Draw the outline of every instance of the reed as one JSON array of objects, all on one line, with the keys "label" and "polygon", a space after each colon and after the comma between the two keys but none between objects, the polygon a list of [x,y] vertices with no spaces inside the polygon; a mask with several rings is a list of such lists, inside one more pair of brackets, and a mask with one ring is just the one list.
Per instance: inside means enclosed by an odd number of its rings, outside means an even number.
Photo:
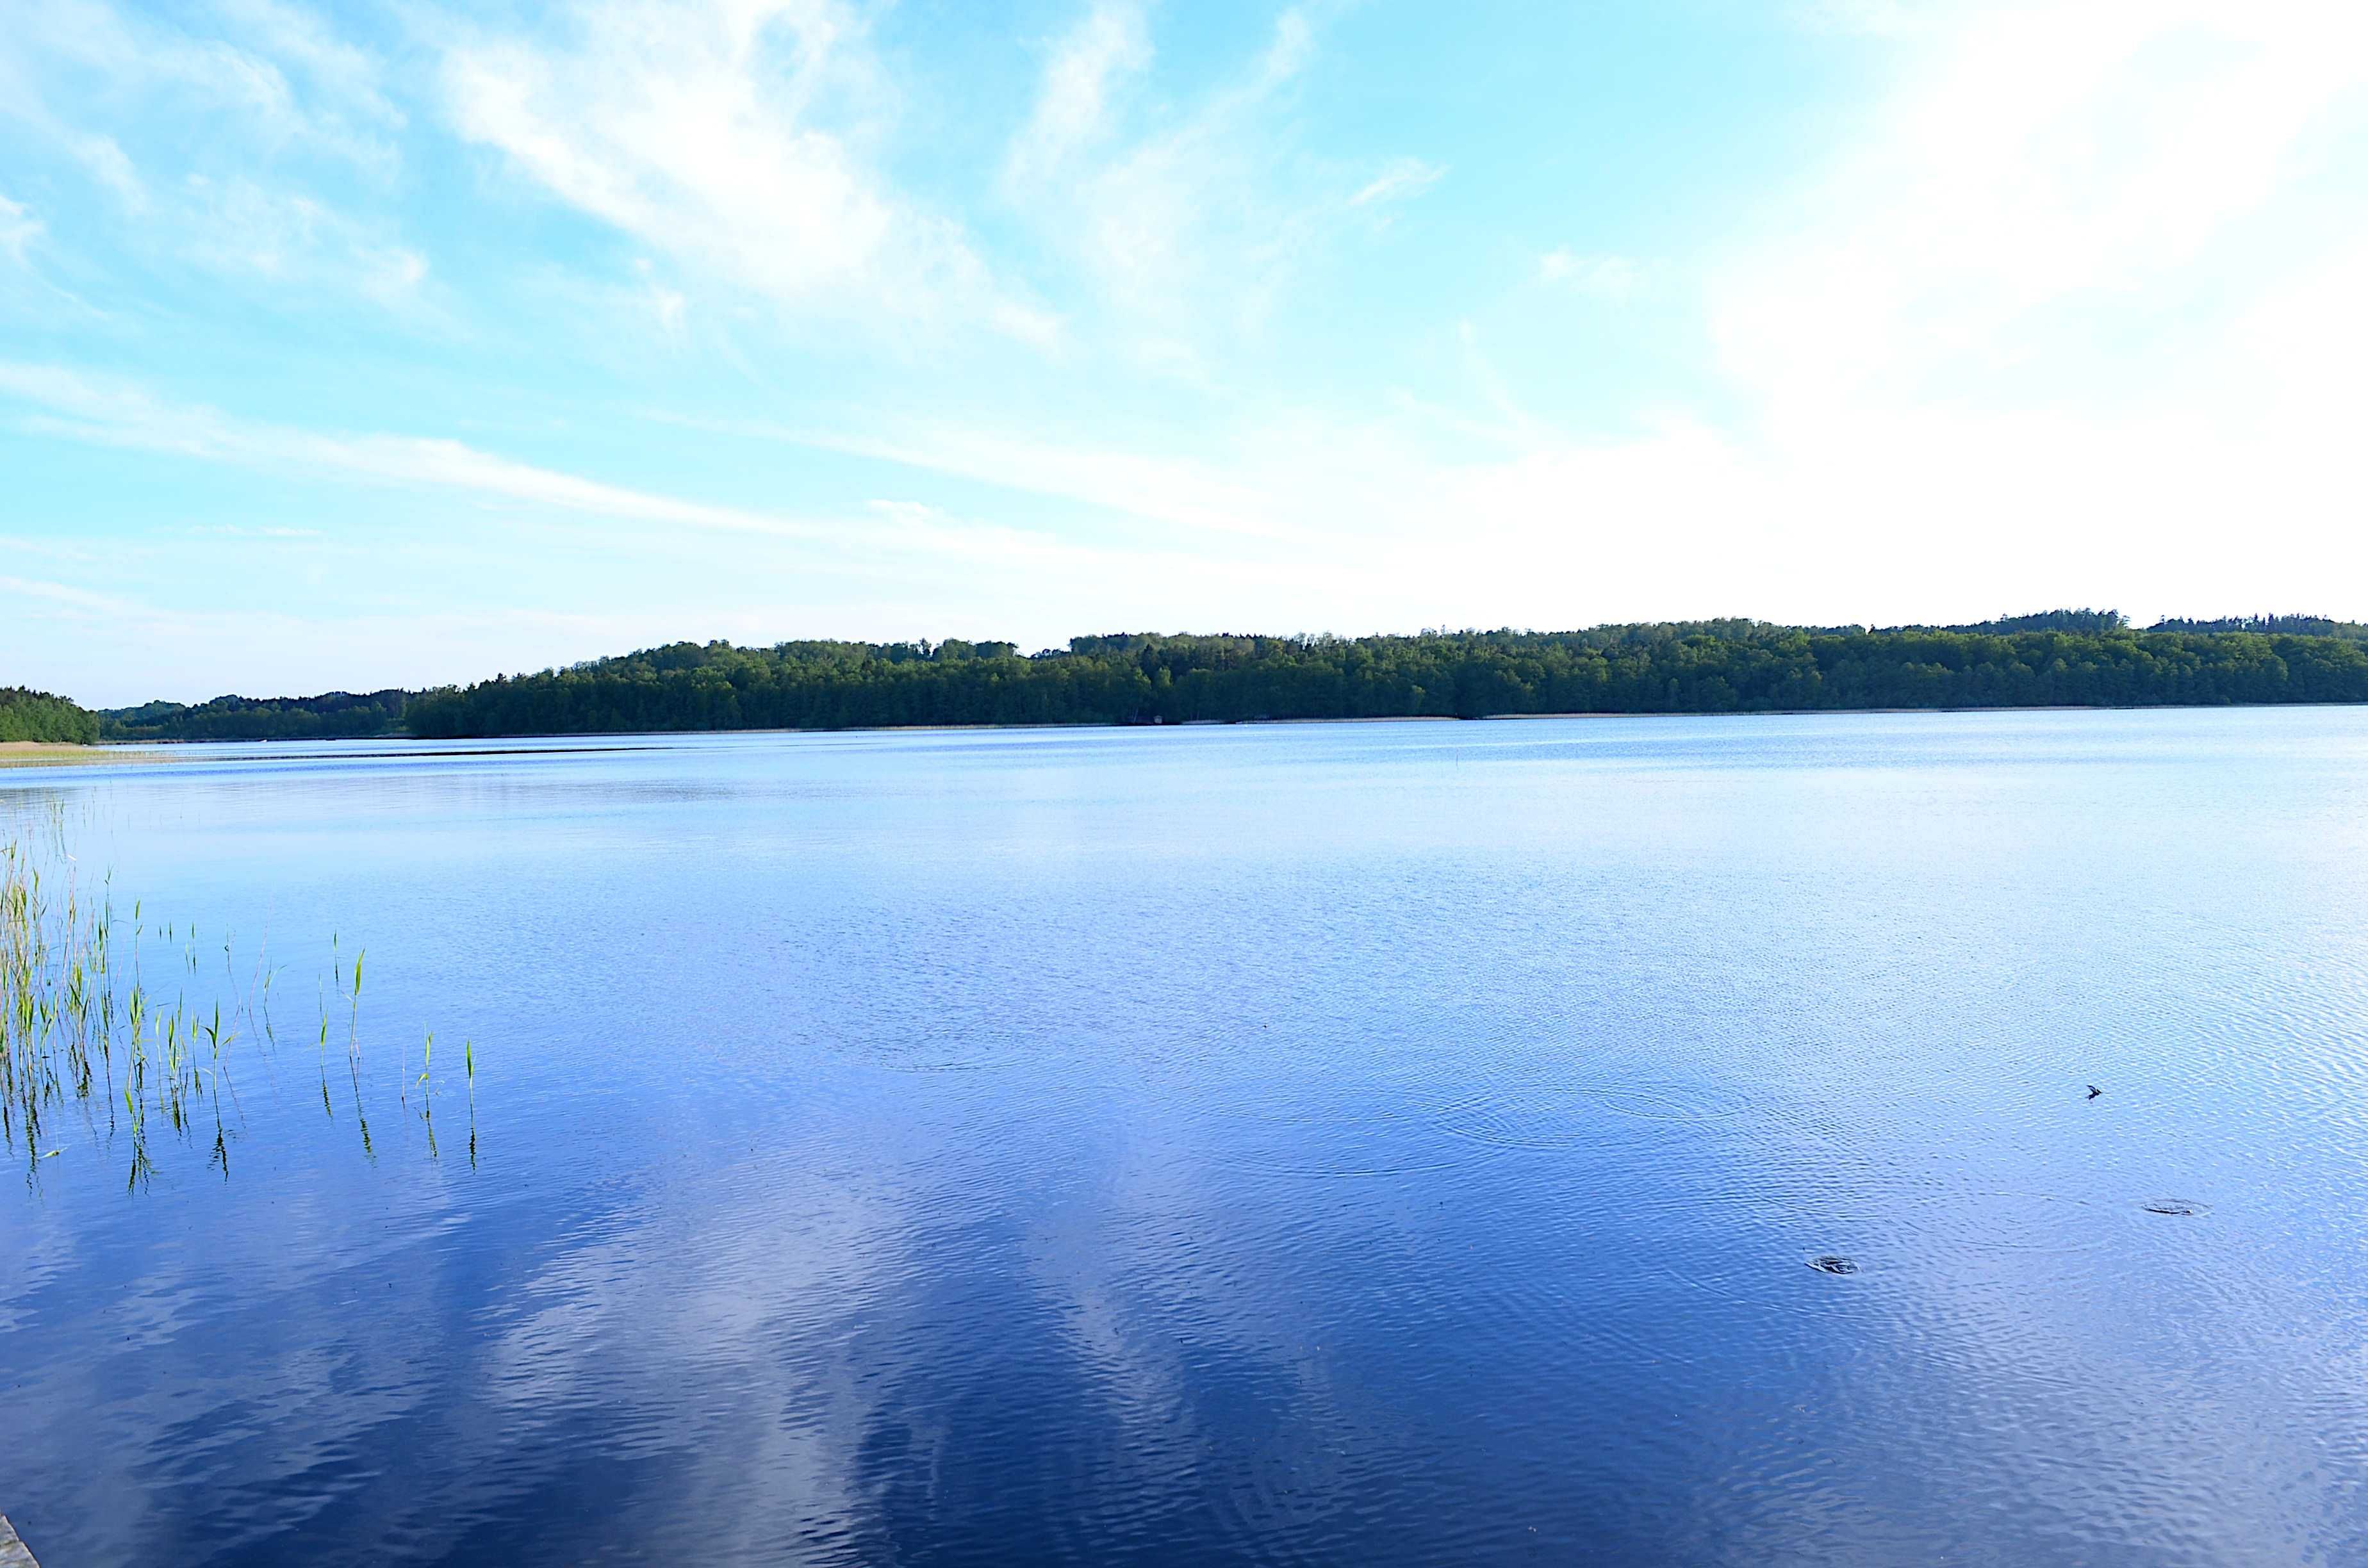
[{"label": "reed", "polygon": [[[235,1068],[243,1039],[269,1063],[276,1031],[269,1011],[274,977],[261,945],[242,980],[235,940],[225,932],[219,982],[206,978],[197,927],[178,922],[151,924],[143,902],[133,901],[128,926],[117,915],[111,875],[90,881],[69,851],[63,810],[0,842],[0,1150],[25,1157],[28,1182],[77,1134],[103,1153],[120,1153],[133,1190],[154,1179],[160,1137],[208,1151],[208,1162],[227,1178],[233,1144],[245,1121]],[[377,1158],[366,1108],[359,1006],[365,956],[359,949],[348,966],[333,937],[330,973],[347,1016],[347,1060],[355,1120],[365,1157]],[[427,1035],[417,1075],[398,1074],[399,1097],[419,1096],[428,1154],[438,1156],[433,1119],[433,1033]],[[319,1088],[324,1115],[336,1119],[325,1064],[332,1023],[327,983],[323,983],[317,1040]],[[161,945],[176,973],[170,997],[149,981],[151,948]],[[464,1044],[472,1164],[475,1154],[473,1043]]]}]

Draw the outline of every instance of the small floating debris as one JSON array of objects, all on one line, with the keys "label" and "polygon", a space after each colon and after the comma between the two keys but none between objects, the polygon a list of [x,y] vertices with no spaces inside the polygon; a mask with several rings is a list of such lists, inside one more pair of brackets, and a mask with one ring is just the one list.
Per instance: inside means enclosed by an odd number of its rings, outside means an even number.
[{"label": "small floating debris", "polygon": [[1859,1265],[1850,1258],[1836,1255],[1820,1255],[1807,1260],[1809,1267],[1821,1272],[1835,1275],[1852,1275],[1859,1272]]},{"label": "small floating debris", "polygon": [[2183,1199],[2154,1199],[2142,1201],[2139,1207],[2146,1212],[2159,1215],[2176,1217],[2196,1217],[2209,1212],[2208,1205]]}]

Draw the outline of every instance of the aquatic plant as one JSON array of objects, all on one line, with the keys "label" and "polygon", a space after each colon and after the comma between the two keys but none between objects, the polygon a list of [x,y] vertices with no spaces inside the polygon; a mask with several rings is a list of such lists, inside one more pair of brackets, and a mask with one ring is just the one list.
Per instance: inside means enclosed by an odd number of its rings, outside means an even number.
[{"label": "aquatic plant", "polygon": [[[176,920],[152,927],[142,903],[133,902],[128,936],[115,906],[111,874],[91,885],[68,849],[63,812],[53,807],[49,816],[0,842],[0,1149],[25,1157],[29,1183],[77,1132],[101,1152],[122,1151],[128,1186],[136,1189],[154,1176],[157,1136],[209,1148],[209,1163],[228,1176],[232,1143],[244,1120],[234,1072],[242,1039],[268,1057],[276,1034],[268,1011],[273,976],[260,947],[242,985],[234,938],[223,935],[222,994],[192,997],[191,987],[202,985],[198,929]],[[359,1008],[364,954],[358,951],[348,967],[333,937],[331,972],[347,1013],[347,1059],[357,1127],[366,1158],[376,1154],[365,1108]],[[419,1096],[429,1156],[438,1157],[432,1119],[433,1034],[429,1034],[418,1074],[400,1081],[401,1098]],[[325,1067],[331,1019],[324,984],[318,1036],[320,1091],[324,1115],[336,1119]],[[161,945],[177,971],[170,1000],[147,979],[152,949]],[[464,1046],[472,1165],[475,1158],[473,1043]]]}]

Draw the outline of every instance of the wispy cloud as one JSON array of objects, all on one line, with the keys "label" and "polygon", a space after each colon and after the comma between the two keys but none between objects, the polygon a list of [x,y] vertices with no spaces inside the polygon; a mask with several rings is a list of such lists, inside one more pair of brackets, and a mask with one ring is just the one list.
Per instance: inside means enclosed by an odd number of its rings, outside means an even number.
[{"label": "wispy cloud", "polygon": [[233,417],[203,406],[171,403],[132,385],[51,366],[0,361],[0,393],[40,411],[30,417],[48,433],[108,445],[265,470],[324,473],[372,483],[461,491],[490,500],[523,503],[581,515],[792,539],[813,539],[820,531],[810,522],[620,486],[510,460],[446,438],[376,434],[337,435]]},{"label": "wispy cloud", "polygon": [[683,328],[688,307],[687,296],[660,280],[655,268],[647,256],[635,259],[633,271],[642,281],[640,296],[663,330],[670,338],[678,337]]},{"label": "wispy cloud", "polygon": [[171,103],[188,113],[217,119],[268,153],[296,147],[382,171],[395,155],[381,131],[400,119],[378,88],[379,66],[360,51],[336,41],[320,19],[266,0],[233,0],[222,13],[244,37],[185,29],[164,17],[123,10],[99,0],[42,0],[42,4],[15,8],[0,40],[0,81],[10,86],[0,105],[67,142],[74,155],[129,194],[128,164],[112,137],[74,131],[54,112],[55,93],[81,80],[97,81],[110,98],[136,89],[151,108]]},{"label": "wispy cloud", "polygon": [[[236,465],[281,476],[296,473],[391,486],[456,492],[490,503],[532,506],[562,517],[601,518],[660,525],[661,532],[640,542],[662,545],[669,529],[764,538],[858,554],[901,554],[1008,563],[1020,559],[1084,561],[1128,554],[1071,544],[1033,530],[961,518],[938,508],[894,499],[877,500],[851,516],[794,517],[624,486],[503,457],[447,438],[384,434],[331,434],[232,416],[214,409],[165,401],[133,384],[53,366],[0,361],[0,398],[29,406],[20,426],[51,436],[210,462]],[[310,537],[311,530],[274,529],[272,537]]]},{"label": "wispy cloud", "polygon": [[1143,5],[1136,0],[1097,0],[1074,28],[1055,43],[1047,59],[1039,93],[1030,117],[1007,152],[1004,176],[1008,187],[1026,189],[1057,175],[1076,153],[1100,143],[1112,132],[1112,96],[1121,84],[1144,73],[1153,59]]},{"label": "wispy cloud", "polygon": [[844,309],[853,304],[908,321],[984,319],[1004,333],[1041,345],[1058,336],[1052,316],[994,278],[956,220],[930,212],[897,192],[867,160],[859,142],[870,121],[888,112],[855,14],[829,0],[751,0],[685,6],[612,0],[566,11],[564,40],[463,31],[443,50],[442,77],[452,122],[465,139],[498,152],[508,167],[554,199],[731,287],[751,290],[783,306]]},{"label": "wispy cloud", "polygon": [[20,267],[26,264],[29,249],[43,233],[43,225],[26,206],[0,194],[0,252]]},{"label": "wispy cloud", "polygon": [[357,217],[397,166],[402,114],[388,98],[381,64],[365,51],[338,38],[328,17],[273,0],[223,0],[207,10],[154,13],[91,0],[54,0],[16,12],[0,33],[0,122],[13,119],[108,199],[100,205],[53,197],[52,244],[61,275],[96,280],[128,258],[149,267],[193,264],[210,272],[335,298],[354,298],[409,309],[429,267],[421,247],[403,241],[389,216]]},{"label": "wispy cloud", "polygon": [[[2314,124],[2368,88],[2368,13],[2355,6],[2283,3],[2236,9],[2187,0],[2148,4],[1933,6],[1925,9],[1898,87],[1852,138],[1851,151],[1792,204],[1793,223],[1740,248],[1711,285],[1712,324],[1731,371],[1786,406],[1893,403],[1904,390],[1953,384],[1960,396],[2055,396],[2066,384],[2144,358],[2126,350],[2150,342],[2190,351],[2213,294],[2191,294],[2178,280],[2239,222],[2255,222],[2290,175]],[[2093,355],[2101,325],[2118,320],[2133,331],[2107,363]]]},{"label": "wispy cloud", "polygon": [[1295,532],[1281,520],[1270,498],[1253,484],[1224,477],[1206,465],[1170,457],[1031,438],[992,429],[941,427],[884,437],[794,429],[748,422],[689,421],[716,429],[839,452],[1050,498],[1075,501],[1135,517],[1208,534],[1281,539]]},{"label": "wispy cloud", "polygon": [[1812,30],[1888,38],[1904,38],[1932,25],[1943,5],[1933,0],[1796,0],[1792,12],[1800,24]]},{"label": "wispy cloud", "polygon": [[1444,166],[1410,156],[1393,159],[1382,171],[1349,198],[1349,206],[1358,207],[1409,199],[1427,191],[1447,174]]},{"label": "wispy cloud", "polygon": [[192,175],[186,187],[185,245],[192,258],[217,271],[253,277],[278,286],[320,287],[356,294],[393,309],[412,304],[430,267],[421,252],[298,192],[270,189],[246,179],[220,180]]},{"label": "wispy cloud", "polygon": [[229,523],[191,525],[188,530],[193,536],[210,538],[268,540],[290,541],[306,541],[323,540],[325,536],[319,528]]},{"label": "wispy cloud", "polygon": [[28,42],[20,40],[12,46],[5,33],[0,33],[0,119],[13,119],[61,152],[84,176],[108,192],[124,211],[138,213],[147,208],[147,187],[127,153],[112,136],[69,124],[51,109],[41,91],[42,64]]},{"label": "wispy cloud", "polygon": [[52,605],[90,617],[111,617],[148,614],[148,608],[118,596],[101,593],[65,584],[0,574],[0,592]]},{"label": "wispy cloud", "polygon": [[1572,290],[1593,298],[1611,302],[1625,301],[1636,292],[1644,278],[1644,269],[1634,260],[1621,256],[1580,254],[1566,248],[1553,249],[1540,257],[1537,275],[1543,281]]},{"label": "wispy cloud", "polygon": [[1100,314],[1103,341],[1132,356],[1140,367],[1190,381],[1206,379],[1212,344],[1235,339],[1264,320],[1283,283],[1365,190],[1372,201],[1418,189],[1429,166],[1404,159],[1344,196],[1332,168],[1295,153],[1286,112],[1292,91],[1315,54],[1325,6],[1291,6],[1277,14],[1262,44],[1197,95],[1122,124],[1111,100],[1120,84],[1146,71],[1152,59],[1140,8],[1097,0],[1053,53],[1032,111],[1007,153],[1007,169],[1058,170],[1060,176],[1008,187],[1050,250],[1067,263]]},{"label": "wispy cloud", "polygon": [[326,16],[280,0],[216,0],[216,10],[233,28],[247,39],[255,51],[276,61],[291,74],[308,80],[341,116],[390,128],[402,128],[408,118],[387,96],[384,64],[371,53],[336,34]]}]

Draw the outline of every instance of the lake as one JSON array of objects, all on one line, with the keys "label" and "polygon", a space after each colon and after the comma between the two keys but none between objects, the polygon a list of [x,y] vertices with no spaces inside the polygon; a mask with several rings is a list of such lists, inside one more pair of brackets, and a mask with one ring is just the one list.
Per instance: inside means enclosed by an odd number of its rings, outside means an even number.
[{"label": "lake", "polygon": [[[737,735],[527,743],[186,747],[160,764],[0,773],[0,809],[63,824],[76,858],[202,960],[177,985],[200,1007],[270,970],[275,1038],[236,1044],[226,1142],[163,1140],[149,1183],[127,1191],[121,1133],[67,1117],[0,1182],[0,1506],[49,1563],[828,1563],[2359,1564],[2368,1540],[2368,710],[2263,709]],[[367,950],[352,1094],[333,958]]]}]

